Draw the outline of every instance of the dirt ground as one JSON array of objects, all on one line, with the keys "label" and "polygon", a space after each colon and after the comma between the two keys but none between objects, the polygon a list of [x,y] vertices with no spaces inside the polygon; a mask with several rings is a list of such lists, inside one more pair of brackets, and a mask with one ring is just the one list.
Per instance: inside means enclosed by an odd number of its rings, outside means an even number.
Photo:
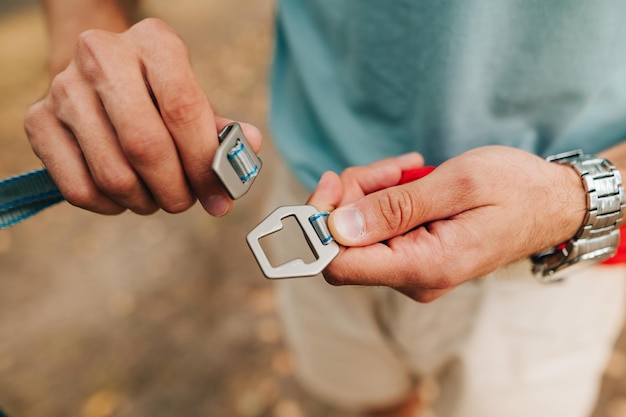
[{"label": "dirt ground", "polygon": [[[198,207],[178,216],[159,213],[145,218],[130,214],[112,217],[97,216],[62,203],[11,229],[0,231],[0,406],[13,417],[71,416],[88,417],[232,416],[237,417],[337,417],[343,414],[305,396],[292,378],[291,361],[283,343],[271,283],[262,277],[245,243],[245,234],[263,217],[258,202],[264,198],[274,155],[268,140],[261,154],[266,166],[255,187],[224,220],[211,218]],[[267,73],[271,47],[273,2],[269,0],[192,1],[145,0],[144,13],[164,17],[189,42],[195,68],[208,94],[224,115],[254,123],[266,132]],[[22,132],[22,117],[27,107],[46,91],[45,63],[46,41],[41,11],[34,2],[3,1],[0,5],[0,178],[39,167]],[[626,338],[622,337],[609,365],[595,417],[626,417]]]}]

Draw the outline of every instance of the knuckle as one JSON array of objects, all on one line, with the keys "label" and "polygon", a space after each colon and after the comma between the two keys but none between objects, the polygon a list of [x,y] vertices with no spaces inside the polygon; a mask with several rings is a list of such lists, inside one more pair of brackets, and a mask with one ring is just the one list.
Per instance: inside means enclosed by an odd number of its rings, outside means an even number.
[{"label": "knuckle", "polygon": [[76,43],[75,56],[80,68],[85,76],[89,79],[93,79],[106,75],[106,70],[107,56],[109,55],[111,39],[115,39],[115,34],[103,30],[91,29],[80,34]]},{"label": "knuckle", "polygon": [[439,297],[437,292],[429,290],[419,290],[411,293],[410,296],[411,298],[416,301],[423,304],[428,304],[438,299]]},{"label": "knuckle", "polygon": [[94,187],[89,184],[74,183],[70,186],[66,187],[61,190],[64,197],[69,203],[80,208],[91,209],[94,204],[100,197],[99,191]]},{"label": "knuckle", "polygon": [[356,167],[352,166],[354,167],[349,167],[344,170],[341,174],[341,178],[344,180],[350,180],[358,177],[358,174],[360,170],[359,167]]},{"label": "knuckle", "polygon": [[169,26],[164,22],[160,19],[155,17],[148,17],[141,20],[134,25],[131,30],[144,31],[152,32],[156,31],[159,32],[163,30],[168,29],[169,31]]},{"label": "knuckle", "polygon": [[353,166],[347,168],[341,173],[340,177],[342,182],[346,188],[352,188],[361,189],[360,180],[367,174],[364,167],[360,166]]},{"label": "knuckle", "polygon": [[42,102],[37,102],[29,107],[24,117],[24,128],[27,135],[30,138],[34,137],[41,128],[42,123],[48,111],[47,110]]},{"label": "knuckle", "polygon": [[161,160],[164,153],[163,147],[164,139],[163,135],[150,129],[143,127],[135,127],[126,130],[124,137],[121,141],[123,144],[124,152],[131,162],[143,164],[152,164]]},{"label": "knuckle", "polygon": [[154,213],[159,208],[151,198],[145,195],[145,191],[141,182],[132,171],[118,170],[104,170],[94,175],[93,179],[98,189],[99,193],[103,194],[108,198],[121,204],[125,207],[130,208],[134,213],[142,215],[148,215]]},{"label": "knuckle", "polygon": [[484,169],[484,162],[477,158],[480,157],[472,152],[469,152],[455,159],[454,168],[455,174],[452,181],[448,186],[456,191],[460,202],[464,200],[469,201],[473,200],[483,192],[486,184],[484,178],[495,178],[496,174],[487,172],[478,172]]},{"label": "knuckle", "polygon": [[454,188],[458,191],[458,195],[460,200],[465,199],[469,201],[473,201],[484,192],[485,188],[485,184],[480,182],[482,181],[475,177],[476,172],[461,176],[455,180]]},{"label": "knuckle", "polygon": [[23,123],[23,127],[33,152],[39,159],[45,162],[54,151],[54,142],[57,137],[57,133],[53,134],[50,133],[50,121],[53,116],[50,111],[44,103],[41,101],[32,105],[27,111],[24,117]]},{"label": "knuckle", "polygon": [[164,103],[160,103],[162,116],[167,124],[182,125],[188,125],[197,121],[201,118],[206,100],[205,96],[188,88],[185,92],[178,90],[176,94],[169,94]]},{"label": "knuckle", "polygon": [[68,71],[65,71],[55,76],[51,83],[49,90],[48,101],[50,108],[54,111],[58,118],[65,121],[70,120],[72,115],[79,113],[81,105],[75,98],[80,81]]},{"label": "knuckle", "polygon": [[414,217],[414,202],[409,191],[401,187],[396,187],[395,189],[383,194],[383,197],[377,200],[378,206],[378,211],[381,216],[381,220],[386,228],[391,231],[398,231],[411,229],[411,221]]},{"label": "knuckle", "polygon": [[346,284],[343,280],[329,272],[324,272],[323,275],[324,279],[331,285],[336,286],[341,286]]},{"label": "knuckle", "polygon": [[188,56],[189,56],[189,51],[187,45],[174,29],[162,20],[154,17],[150,17],[140,21],[131,27],[130,32],[133,34],[137,34],[140,38],[149,39],[158,39],[162,49],[167,49],[171,48],[176,51],[181,52]]},{"label": "knuckle", "polygon": [[151,34],[174,33],[173,29],[161,19],[154,17],[148,17],[141,20],[135,24],[131,27],[130,31],[135,32],[139,32],[145,34]]},{"label": "knuckle", "polygon": [[337,261],[329,265],[323,272],[323,276],[326,281],[330,284],[334,286],[340,286],[349,284],[348,280],[345,278],[350,275],[348,275],[344,272],[342,267],[337,266]]},{"label": "knuckle", "polygon": [[54,104],[62,102],[66,99],[71,95],[72,88],[74,84],[68,75],[67,70],[58,74],[52,79],[49,90],[49,95]]},{"label": "knuckle", "polygon": [[138,185],[138,180],[134,175],[128,172],[124,172],[121,170],[104,170],[95,175],[94,176],[94,180],[100,189],[107,194],[119,198],[125,198],[130,196],[137,191]]}]

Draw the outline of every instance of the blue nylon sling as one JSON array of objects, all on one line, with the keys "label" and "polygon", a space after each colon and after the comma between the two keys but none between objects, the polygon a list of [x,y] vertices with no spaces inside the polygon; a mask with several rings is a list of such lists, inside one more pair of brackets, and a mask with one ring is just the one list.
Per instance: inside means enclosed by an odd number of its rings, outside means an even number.
[{"label": "blue nylon sling", "polygon": [[45,169],[37,170],[14,176],[0,181],[0,229],[7,228],[22,221],[46,208],[65,200]]}]

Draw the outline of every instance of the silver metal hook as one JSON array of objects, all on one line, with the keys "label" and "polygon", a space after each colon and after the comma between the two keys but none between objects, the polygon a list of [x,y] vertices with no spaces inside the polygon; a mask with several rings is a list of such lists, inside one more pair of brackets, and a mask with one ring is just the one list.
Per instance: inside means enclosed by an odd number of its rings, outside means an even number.
[{"label": "silver metal hook", "polygon": [[237,199],[243,196],[251,187],[262,166],[262,160],[255,154],[244,135],[239,123],[231,123],[222,129],[218,136],[220,144],[215,154],[212,165],[213,170],[220,180],[228,193],[232,199]]}]

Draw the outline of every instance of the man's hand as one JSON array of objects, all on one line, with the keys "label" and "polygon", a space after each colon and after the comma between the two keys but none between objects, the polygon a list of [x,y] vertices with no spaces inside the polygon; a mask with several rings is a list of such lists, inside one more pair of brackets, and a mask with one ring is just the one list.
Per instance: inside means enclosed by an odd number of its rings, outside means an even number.
[{"label": "man's hand", "polygon": [[405,185],[395,186],[400,178],[400,171],[422,166],[418,157],[410,167],[396,159],[382,161],[367,167],[349,168],[339,176],[326,172],[308,203],[321,209],[330,210],[337,208],[329,217],[329,229],[339,244],[347,246],[324,272],[326,280],[335,285],[353,284],[390,286],[421,302],[432,301],[463,282],[486,275],[499,267],[565,241],[574,235],[583,222],[586,208],[586,197],[579,175],[570,167],[548,162],[536,156],[513,148],[494,146],[479,148],[447,161],[426,177]]},{"label": "man's hand", "polygon": [[[54,78],[45,97],[30,108],[25,120],[25,128],[35,154],[41,159],[65,198],[74,205],[102,214],[116,214],[128,209],[141,214],[149,214],[160,208],[172,213],[187,210],[198,199],[210,214],[219,216],[227,213],[233,203],[210,168],[214,153],[219,144],[217,134],[230,120],[215,115],[192,70],[187,45],[169,26],[156,19],[147,19],[118,34],[101,30],[91,30],[80,34],[72,63]],[[257,153],[261,143],[261,133],[253,126],[242,124],[244,133]]]}]

